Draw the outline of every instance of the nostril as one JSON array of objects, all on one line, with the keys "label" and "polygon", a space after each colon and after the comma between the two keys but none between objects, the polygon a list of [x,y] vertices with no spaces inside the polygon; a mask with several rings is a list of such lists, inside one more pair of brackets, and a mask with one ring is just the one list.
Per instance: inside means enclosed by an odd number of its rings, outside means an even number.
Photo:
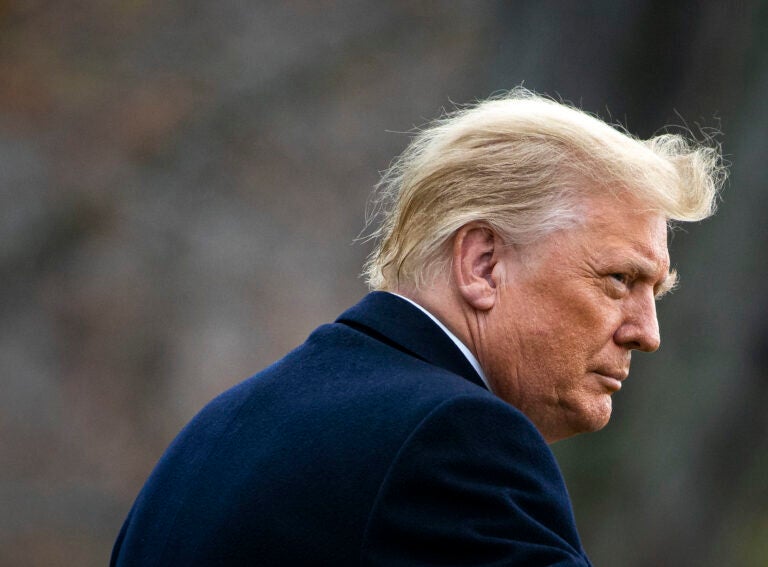
[{"label": "nostril", "polygon": [[614,342],[618,345],[630,350],[639,350],[645,352],[654,352],[660,347],[660,338],[657,325],[653,325],[645,326],[633,324],[624,324],[616,332],[614,336]]}]

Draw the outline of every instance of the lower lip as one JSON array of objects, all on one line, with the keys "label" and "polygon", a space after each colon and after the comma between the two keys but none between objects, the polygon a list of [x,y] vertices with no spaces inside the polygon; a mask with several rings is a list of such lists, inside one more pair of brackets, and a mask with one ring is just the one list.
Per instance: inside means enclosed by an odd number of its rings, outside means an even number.
[{"label": "lower lip", "polygon": [[622,385],[621,381],[615,378],[600,374],[596,374],[600,379],[601,383],[609,390],[613,391],[617,391],[621,389]]}]

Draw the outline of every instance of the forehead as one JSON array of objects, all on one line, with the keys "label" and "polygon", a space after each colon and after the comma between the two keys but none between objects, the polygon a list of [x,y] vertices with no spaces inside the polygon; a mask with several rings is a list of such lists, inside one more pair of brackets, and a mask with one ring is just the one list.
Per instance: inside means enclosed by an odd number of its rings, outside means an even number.
[{"label": "forehead", "polygon": [[533,276],[565,271],[572,272],[587,272],[592,275],[598,274],[625,273],[652,281],[661,295],[674,284],[674,276],[669,273],[670,260],[667,245],[667,220],[662,214],[645,208],[640,204],[608,195],[583,199],[581,204],[582,220],[572,227],[554,232],[534,242],[518,248],[518,257],[527,268],[525,272]]},{"label": "forehead", "polygon": [[665,217],[658,212],[645,209],[637,201],[608,197],[587,199],[584,204],[584,221],[571,233],[570,238],[580,243],[586,253],[600,257],[624,259],[635,263],[645,271],[660,271],[667,273],[669,266],[669,257],[667,245],[667,222]]},{"label": "forehead", "polygon": [[633,263],[635,272],[653,272],[661,278],[668,274],[669,266],[669,256],[667,246],[667,222],[664,216],[654,211],[645,210],[635,203],[629,203],[611,196],[585,199],[582,203],[582,220],[572,227],[554,232],[520,249],[521,258],[530,267],[551,269],[568,266],[576,268],[586,265],[606,268],[610,262],[619,272],[622,267],[619,262]]}]

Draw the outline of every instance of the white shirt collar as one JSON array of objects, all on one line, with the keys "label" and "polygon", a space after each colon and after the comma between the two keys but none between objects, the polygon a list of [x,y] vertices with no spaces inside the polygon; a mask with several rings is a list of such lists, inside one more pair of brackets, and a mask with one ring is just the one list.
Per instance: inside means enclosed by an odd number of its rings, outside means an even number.
[{"label": "white shirt collar", "polygon": [[409,298],[393,292],[388,292],[408,302],[417,308],[426,315],[452,340],[469,362],[480,377],[488,390],[492,391],[485,375],[477,359],[464,343],[457,337],[439,320],[425,308]]}]

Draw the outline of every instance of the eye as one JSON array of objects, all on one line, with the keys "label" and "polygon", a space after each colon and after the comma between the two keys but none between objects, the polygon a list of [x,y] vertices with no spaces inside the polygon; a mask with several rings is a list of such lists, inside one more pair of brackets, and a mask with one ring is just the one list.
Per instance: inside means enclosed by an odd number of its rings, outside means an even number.
[{"label": "eye", "polygon": [[622,273],[613,273],[609,276],[617,282],[623,285],[627,285],[631,282],[631,278],[628,274]]}]

